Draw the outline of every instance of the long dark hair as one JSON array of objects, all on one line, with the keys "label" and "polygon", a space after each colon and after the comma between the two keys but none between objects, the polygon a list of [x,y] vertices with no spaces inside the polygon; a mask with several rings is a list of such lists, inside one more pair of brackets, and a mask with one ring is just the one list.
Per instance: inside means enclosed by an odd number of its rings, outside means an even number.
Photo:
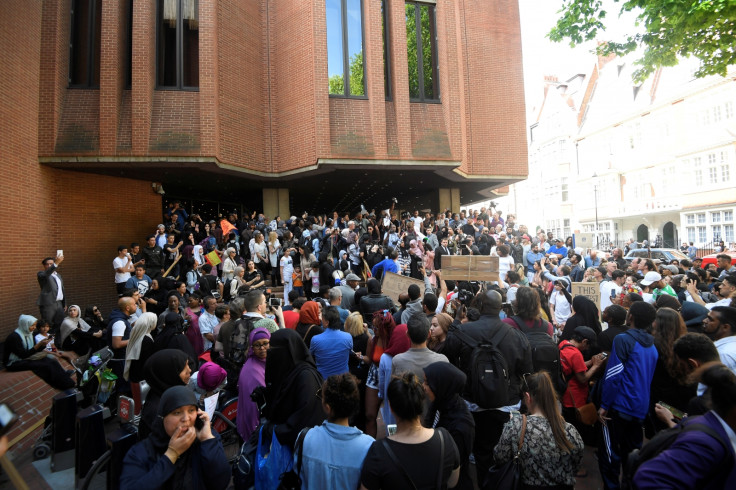
[{"label": "long dark hair", "polygon": [[533,374],[524,375],[523,379],[524,383],[523,390],[528,393],[543,415],[549,422],[555,442],[559,448],[568,453],[573,449],[574,445],[567,437],[565,429],[565,422],[558,408],[558,401],[557,394],[552,384],[549,374],[545,371],[541,371]]},{"label": "long dark hair", "polygon": [[684,320],[678,312],[671,308],[664,307],[657,310],[656,317],[656,328],[653,333],[655,346],[664,365],[667,371],[673,378],[677,379],[682,374],[677,371],[678,363],[674,355],[673,347],[676,340],[687,333],[687,329]]}]

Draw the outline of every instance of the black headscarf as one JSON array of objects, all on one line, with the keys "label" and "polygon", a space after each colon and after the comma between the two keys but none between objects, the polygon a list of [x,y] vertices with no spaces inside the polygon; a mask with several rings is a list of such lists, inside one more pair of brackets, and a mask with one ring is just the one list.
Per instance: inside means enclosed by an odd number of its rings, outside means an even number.
[{"label": "black headscarf", "polygon": [[578,326],[586,326],[594,330],[596,334],[601,333],[602,329],[599,319],[598,309],[593,301],[583,296],[574,296],[572,303],[572,307],[575,314],[567,320],[563,331],[560,340],[569,340]]},{"label": "black headscarf", "polygon": [[154,345],[155,350],[159,351],[167,348],[172,337],[181,331],[182,323],[182,316],[177,312],[168,312],[164,318],[164,326],[155,338]]},{"label": "black headscarf", "polygon": [[271,335],[270,343],[270,347],[266,361],[266,369],[265,378],[266,386],[271,394],[275,397],[277,396],[281,386],[297,367],[301,367],[301,363],[316,369],[316,365],[306,345],[299,335],[294,330],[288,329],[280,329]]},{"label": "black headscarf", "polygon": [[[166,433],[163,421],[164,417],[178,408],[191,405],[197,406],[197,399],[193,391],[184,386],[174,386],[167,389],[161,397],[157,411],[157,415],[153,423],[151,433],[148,439],[153,447],[156,454],[164,454],[172,437]],[[191,459],[192,449],[200,443],[196,438],[191,446],[177,457],[174,473],[170,479],[162,483],[162,488],[181,489],[191,488],[193,479]]]},{"label": "black headscarf", "polygon": [[160,397],[168,388],[184,384],[180,377],[180,373],[185,367],[189,359],[186,353],[177,349],[165,349],[153,354],[146,362],[144,366],[144,373],[145,379],[149,385],[152,392],[158,393]]},{"label": "black headscarf", "polygon": [[451,434],[460,454],[461,468],[461,480],[463,484],[459,488],[472,488],[472,483],[468,475],[468,466],[469,456],[473,446],[475,431],[475,424],[472,416],[460,395],[465,385],[467,377],[462,371],[450,363],[446,362],[435,362],[424,368],[425,379],[434,394],[435,400],[431,403],[424,423],[426,427],[443,427]]}]

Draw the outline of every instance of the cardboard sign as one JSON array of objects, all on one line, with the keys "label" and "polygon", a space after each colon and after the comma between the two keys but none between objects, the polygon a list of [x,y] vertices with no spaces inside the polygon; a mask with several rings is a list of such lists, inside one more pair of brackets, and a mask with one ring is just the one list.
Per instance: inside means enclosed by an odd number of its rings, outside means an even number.
[{"label": "cardboard sign", "polygon": [[499,281],[499,257],[482,255],[442,255],[441,260],[442,279],[466,281]]},{"label": "cardboard sign", "polygon": [[597,282],[573,282],[571,285],[571,294],[573,298],[577,296],[583,296],[593,301],[598,309],[600,317],[601,311],[601,303],[600,284]]},{"label": "cardboard sign", "polygon": [[394,301],[397,305],[398,303],[399,294],[407,292],[410,285],[414,284],[418,285],[421,291],[421,297],[423,297],[425,288],[423,281],[413,278],[396,274],[391,272],[386,272],[383,277],[382,286],[382,292]]},{"label": "cardboard sign", "polygon": [[585,249],[590,248],[594,249],[597,248],[595,241],[594,233],[577,233],[573,235],[573,240],[574,246]]}]

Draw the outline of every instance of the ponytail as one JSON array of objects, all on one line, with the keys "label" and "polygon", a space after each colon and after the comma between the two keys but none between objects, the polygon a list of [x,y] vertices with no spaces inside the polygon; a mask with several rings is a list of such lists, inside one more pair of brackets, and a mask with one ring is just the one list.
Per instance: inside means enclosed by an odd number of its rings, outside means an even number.
[{"label": "ponytail", "polygon": [[403,373],[399,376],[393,376],[387,388],[387,395],[390,406],[396,417],[407,421],[416,419],[422,415],[424,408],[425,393],[422,384],[417,376],[411,372]]},{"label": "ponytail", "polygon": [[541,371],[533,374],[524,376],[525,384],[524,391],[529,393],[535,403],[549,423],[557,446],[564,451],[569,453],[574,447],[572,443],[567,437],[565,429],[565,422],[558,408],[558,403],[557,394],[553,386],[549,374],[545,371]]}]

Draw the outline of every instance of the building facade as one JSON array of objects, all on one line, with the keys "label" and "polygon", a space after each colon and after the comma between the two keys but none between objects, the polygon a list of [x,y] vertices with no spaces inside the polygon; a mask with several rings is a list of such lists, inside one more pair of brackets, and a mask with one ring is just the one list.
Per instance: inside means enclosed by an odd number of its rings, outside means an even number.
[{"label": "building facade", "polygon": [[23,2],[10,0],[1,3],[0,12],[7,26],[0,34],[3,90],[0,145],[5,173],[3,222],[24,228],[0,265],[6,275],[16,272],[23,285],[0,286],[24,296],[10,311],[33,311],[37,287],[32,278],[42,258],[62,248],[66,256],[61,272],[86,279],[67,281],[70,302],[109,302],[112,285],[111,262],[119,243],[141,242],[160,219],[162,196],[185,199],[191,211],[235,209],[263,210],[271,216],[308,211],[354,211],[361,206],[383,208],[395,196],[405,208],[459,208],[460,203],[495,197],[494,190],[526,177],[527,169],[518,3],[511,1],[478,2],[378,0],[331,0],[219,2],[200,0],[55,0]]},{"label": "building facade", "polygon": [[[736,70],[723,77],[694,78],[695,63],[684,59],[678,66],[659,70],[640,86],[631,82],[632,64],[623,58],[598,59],[589,73],[577,75],[564,82],[548,79],[544,102],[530,129],[530,179],[512,186],[513,202],[533,201],[538,204],[518,209],[521,221],[525,215],[532,222],[559,235],[570,236],[573,232],[597,234],[601,245],[631,239],[677,248],[684,242],[692,242],[699,247],[710,247],[722,240],[728,245],[733,244],[736,206]],[[540,219],[534,220],[533,211],[542,201],[548,204]]]}]

